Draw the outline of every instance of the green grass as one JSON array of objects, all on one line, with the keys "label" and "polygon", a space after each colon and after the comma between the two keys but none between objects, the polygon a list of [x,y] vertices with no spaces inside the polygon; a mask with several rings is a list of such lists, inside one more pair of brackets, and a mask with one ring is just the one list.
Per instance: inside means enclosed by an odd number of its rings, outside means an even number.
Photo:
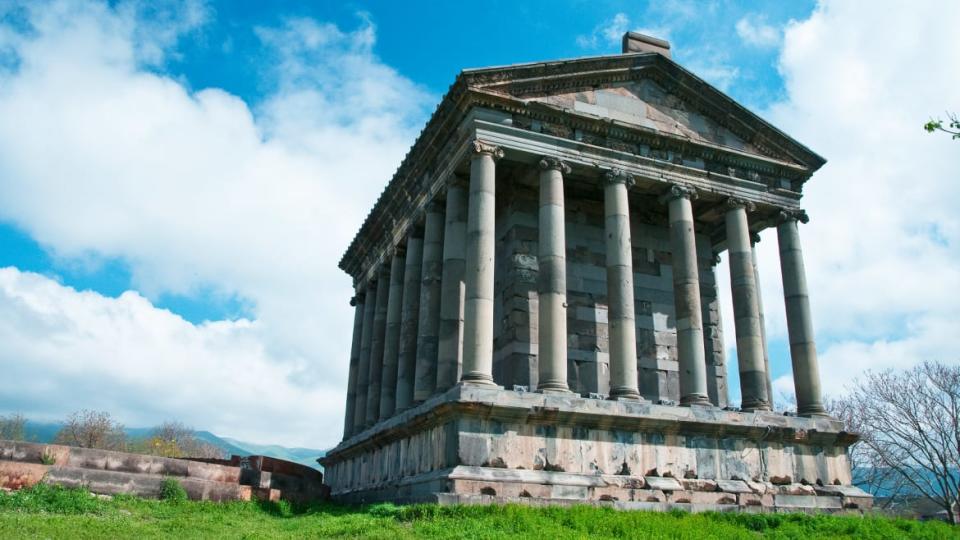
[{"label": "green grass", "polygon": [[609,509],[583,506],[568,508],[535,508],[519,506],[462,506],[442,507],[427,505],[401,507],[385,504],[357,508],[324,503],[297,508],[288,504],[244,502],[225,503],[153,501],[124,496],[104,501],[85,492],[45,486],[9,493],[0,492],[0,538],[40,537],[45,538],[223,538],[344,537],[384,538],[639,538],[687,539],[716,538],[812,538],[889,539],[912,538],[931,539],[960,538],[960,529],[943,523],[926,523],[878,517],[830,516],[811,516],[800,514],[748,514],[620,512]]}]

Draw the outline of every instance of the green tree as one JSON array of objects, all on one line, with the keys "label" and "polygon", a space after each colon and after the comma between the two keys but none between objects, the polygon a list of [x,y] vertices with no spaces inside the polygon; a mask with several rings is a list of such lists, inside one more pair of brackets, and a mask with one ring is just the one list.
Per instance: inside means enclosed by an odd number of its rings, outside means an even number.
[{"label": "green tree", "polygon": [[924,129],[928,132],[932,133],[937,131],[941,131],[951,135],[951,139],[960,139],[960,117],[955,113],[948,113],[947,114],[948,121],[944,121],[940,119],[931,119],[924,125]]}]

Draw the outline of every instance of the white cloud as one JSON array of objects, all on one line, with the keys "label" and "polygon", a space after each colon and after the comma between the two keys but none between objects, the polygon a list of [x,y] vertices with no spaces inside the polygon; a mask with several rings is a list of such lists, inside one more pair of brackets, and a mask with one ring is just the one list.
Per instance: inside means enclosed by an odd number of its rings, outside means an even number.
[{"label": "white cloud", "polygon": [[619,44],[623,36],[630,28],[630,22],[629,17],[623,12],[615,14],[612,18],[603,22],[595,27],[589,35],[577,35],[576,42],[581,48],[592,49],[596,49],[601,46],[606,47],[617,45]]},{"label": "white cloud", "polygon": [[[866,369],[905,368],[927,359],[960,364],[955,342],[960,316],[960,219],[955,209],[960,202],[958,142],[922,131],[923,122],[943,109],[960,110],[956,92],[960,79],[960,45],[951,32],[950,23],[960,17],[960,4],[871,4],[871,9],[840,2],[823,2],[808,20],[792,23],[786,29],[779,67],[785,79],[787,98],[764,115],[779,127],[830,160],[807,185],[803,202],[812,219],[801,231],[820,354],[821,374],[825,393],[838,394]],[[786,337],[774,231],[768,231],[760,245],[761,277],[770,337],[782,340]],[[792,386],[789,376],[777,381],[779,389]]]},{"label": "white cloud", "polygon": [[338,409],[343,391],[331,382],[306,386],[298,384],[294,367],[277,364],[263,345],[262,327],[256,322],[244,320],[209,322],[196,326],[165,310],[158,309],[136,292],[127,292],[117,298],[108,298],[94,292],[77,292],[46,277],[9,268],[0,268],[0,339],[3,343],[4,405],[14,410],[29,410],[34,419],[51,420],[63,418],[63,412],[87,407],[110,411],[129,425],[145,426],[164,418],[186,418],[199,427],[242,439],[262,441],[267,433],[272,439],[309,447],[325,442],[317,429],[328,421],[317,413]]},{"label": "white cloud", "polygon": [[[435,98],[379,61],[372,51],[376,31],[367,21],[351,32],[305,19],[291,19],[278,28],[259,28],[265,54],[273,57],[275,90],[255,108],[227,92],[213,88],[192,92],[175,80],[144,68],[175,52],[176,34],[196,27],[178,20],[154,33],[154,53],[142,54],[144,26],[135,9],[110,8],[104,3],[58,2],[24,8],[30,30],[0,24],[0,51],[14,51],[16,68],[0,72],[0,219],[14,223],[62,259],[119,258],[130,264],[135,287],[151,299],[164,292],[187,293],[206,288],[247,299],[254,305],[251,328],[222,323],[257,351],[256,361],[268,363],[290,383],[287,387],[225,387],[209,397],[209,381],[183,377],[184,396],[192,396],[193,410],[218,409],[244,426],[243,412],[226,410],[239,402],[248,403],[253,411],[290,408],[273,422],[307,427],[297,439],[283,426],[250,434],[265,442],[330,445],[339,438],[352,317],[350,280],[335,264],[413,140]],[[236,345],[224,340],[176,350],[186,364],[218,363],[236,356]],[[0,366],[17,363],[22,376],[42,381],[49,367],[0,342]],[[152,373],[167,361],[157,354],[130,360],[123,369]],[[96,355],[92,340],[90,354],[72,355],[64,348],[60,366],[81,372]],[[103,393],[122,388],[124,379],[107,375],[101,382]],[[302,388],[303,402],[295,403],[282,394],[291,386]],[[149,325],[129,333],[148,332],[153,319],[133,318],[128,323]],[[206,336],[213,330],[185,325],[181,331]],[[114,344],[107,338],[100,344],[104,357],[112,356]],[[155,408],[154,420],[168,416]]]},{"label": "white cloud", "polygon": [[763,48],[775,47],[780,43],[781,35],[778,29],[766,23],[764,16],[748,15],[738,20],[735,25],[736,33],[746,45]]}]

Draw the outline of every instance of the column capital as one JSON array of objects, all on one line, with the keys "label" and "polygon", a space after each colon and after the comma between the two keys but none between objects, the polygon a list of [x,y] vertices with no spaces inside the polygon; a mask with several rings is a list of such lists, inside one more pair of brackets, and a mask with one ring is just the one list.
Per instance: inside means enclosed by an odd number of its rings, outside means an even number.
[{"label": "column capital", "polygon": [[571,168],[563,161],[557,158],[548,156],[544,156],[539,160],[538,165],[540,169],[545,171],[550,170],[556,170],[564,174],[568,174],[571,172]]},{"label": "column capital", "polygon": [[391,258],[402,257],[406,255],[406,245],[398,245],[393,248],[391,254]]},{"label": "column capital", "polygon": [[723,202],[723,207],[728,211],[739,209],[743,209],[748,212],[751,212],[755,210],[755,205],[750,201],[736,197],[729,197]]},{"label": "column capital", "polygon": [[697,199],[699,195],[696,189],[691,186],[687,186],[679,184],[672,184],[664,194],[659,199],[661,203],[666,203],[679,198],[683,198],[691,200],[691,201]]},{"label": "column capital", "polygon": [[759,233],[755,232],[750,232],[750,240],[752,245],[754,245],[760,242],[761,240]]},{"label": "column capital", "polygon": [[424,214],[433,213],[442,213],[445,207],[445,204],[436,198],[432,198],[424,207]]},{"label": "column capital", "polygon": [[362,291],[358,292],[351,298],[349,303],[351,307],[355,307],[359,304],[364,302],[366,293]]},{"label": "column capital", "polygon": [[473,155],[481,155],[486,154],[491,156],[494,160],[498,160],[504,156],[504,152],[502,148],[498,146],[476,139],[471,142],[471,150]]},{"label": "column capital", "polygon": [[809,222],[809,217],[804,209],[781,209],[778,214],[776,219],[777,225],[790,221],[798,221],[805,224]]},{"label": "column capital", "polygon": [[621,169],[615,168],[609,170],[604,173],[604,179],[606,184],[609,185],[619,183],[624,184],[628,189],[635,184],[634,176]]},{"label": "column capital", "polygon": [[467,188],[469,185],[469,180],[463,177],[456,174],[452,174],[447,177],[444,183],[446,188],[454,187],[458,187]]}]

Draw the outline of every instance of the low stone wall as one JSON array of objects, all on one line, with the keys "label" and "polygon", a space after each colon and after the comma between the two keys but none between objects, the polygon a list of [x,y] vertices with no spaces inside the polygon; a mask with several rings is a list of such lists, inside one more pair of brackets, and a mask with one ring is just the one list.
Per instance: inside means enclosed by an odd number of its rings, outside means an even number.
[{"label": "low stone wall", "polygon": [[65,446],[0,440],[0,488],[18,489],[42,482],[76,488],[83,488],[97,494],[114,495],[124,493],[149,498],[158,498],[164,477],[175,478],[184,488],[190,499],[220,501],[249,499],[307,501],[325,498],[327,493],[321,473],[298,464],[261,456],[234,457],[230,460],[202,460],[180,459]]},{"label": "low stone wall", "polygon": [[321,460],[334,498],[346,502],[396,501],[476,502],[503,500],[685,505],[693,510],[724,506],[774,511],[784,509],[838,510],[870,507],[870,495],[852,486],[846,449],[857,437],[844,432],[840,423],[828,418],[800,418],[768,413],[743,413],[712,408],[663,406],[643,403],[582,398],[576,395],[538,394],[459,386],[344,441]]}]

